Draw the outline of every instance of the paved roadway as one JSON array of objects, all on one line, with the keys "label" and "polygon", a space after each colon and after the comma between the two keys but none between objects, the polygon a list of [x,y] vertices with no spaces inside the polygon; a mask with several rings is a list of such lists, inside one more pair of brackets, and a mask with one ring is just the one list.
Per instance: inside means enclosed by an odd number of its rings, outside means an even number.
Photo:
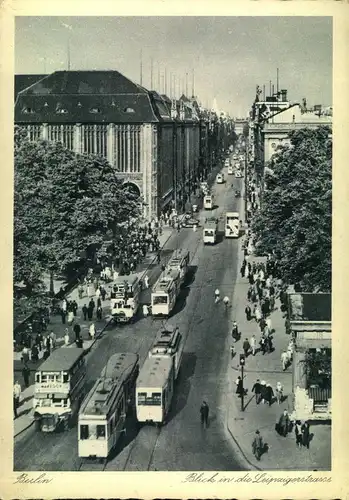
[{"label": "paved roadway", "polygon": [[[117,470],[139,471],[153,470],[242,470],[239,457],[235,456],[224,423],[226,408],[224,403],[227,386],[225,377],[229,354],[226,350],[226,340],[230,330],[230,315],[224,311],[223,304],[214,304],[214,291],[218,286],[222,297],[226,294],[232,298],[236,277],[238,241],[223,238],[223,217],[220,222],[221,237],[215,246],[203,246],[201,227],[196,233],[191,229],[183,229],[169,240],[165,247],[166,261],[176,248],[188,248],[191,253],[191,279],[188,285],[182,292],[169,323],[178,325],[185,338],[185,352],[168,423],[160,429],[150,426],[144,426],[138,431],[134,421],[129,422],[126,435],[122,437],[113,455],[106,466],[106,471]],[[32,427],[16,439],[14,451],[14,470],[78,470],[80,465],[77,453],[77,427],[61,434],[36,433]],[[111,329],[97,344],[87,358],[87,377],[88,389],[99,375],[111,352],[138,352],[142,363],[160,326],[160,322],[151,318],[141,318],[135,324]],[[218,207],[214,212],[217,217],[229,210],[238,209],[239,200],[235,199],[231,185],[241,188],[241,180],[226,175],[226,183],[222,185],[215,184],[213,190]],[[208,429],[201,429],[199,409],[204,398],[210,406],[210,425]],[[154,278],[159,272],[158,266],[150,271]],[[201,211],[199,218],[203,221],[208,212]]]}]

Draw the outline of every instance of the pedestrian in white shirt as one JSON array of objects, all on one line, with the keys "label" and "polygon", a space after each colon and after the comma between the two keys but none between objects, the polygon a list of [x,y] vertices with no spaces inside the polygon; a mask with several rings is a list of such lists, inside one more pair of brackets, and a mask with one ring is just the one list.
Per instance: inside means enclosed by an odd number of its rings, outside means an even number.
[{"label": "pedestrian in white shirt", "polygon": [[220,298],[220,290],[217,288],[214,293],[215,293],[215,303],[219,302]]},{"label": "pedestrian in white shirt", "polygon": [[269,288],[270,288],[271,284],[271,279],[269,275],[268,278],[266,280],[266,287]]},{"label": "pedestrian in white shirt", "polygon": [[262,318],[262,315],[260,310],[258,306],[255,307],[254,315],[257,323],[259,323]]},{"label": "pedestrian in white shirt", "polygon": [[92,340],[94,340],[94,339],[96,332],[95,324],[93,323],[92,322],[89,328],[89,334]]},{"label": "pedestrian in white shirt", "polygon": [[61,308],[63,312],[65,312],[66,314],[67,308],[67,303],[66,299],[63,299]]},{"label": "pedestrian in white shirt", "polygon": [[285,371],[287,367],[289,361],[289,357],[287,352],[284,350],[281,355],[281,359],[282,363],[283,371]]},{"label": "pedestrian in white shirt", "polygon": [[252,337],[250,339],[251,352],[253,356],[255,356],[256,350],[256,339],[255,335],[252,335]]},{"label": "pedestrian in white shirt", "polygon": [[148,306],[145,304],[144,303],[142,310],[143,308],[143,316],[146,317],[148,316],[149,312]]},{"label": "pedestrian in white shirt", "polygon": [[65,329],[64,342],[65,346],[68,346],[69,344],[70,337],[69,336],[69,332],[68,328]]},{"label": "pedestrian in white shirt", "polygon": [[99,288],[98,287],[95,293],[97,299],[100,298],[101,292]]},{"label": "pedestrian in white shirt", "polygon": [[13,390],[14,409],[14,417],[16,418],[18,417],[17,410],[20,404],[21,391],[21,387],[18,381],[15,382]]},{"label": "pedestrian in white shirt", "polygon": [[269,317],[267,317],[265,321],[266,323],[266,332],[267,336],[270,336],[271,334],[272,329],[272,325],[271,318]]},{"label": "pedestrian in white shirt", "polygon": [[147,275],[146,275],[144,279],[145,290],[146,289],[150,288],[149,287],[149,279]]},{"label": "pedestrian in white shirt", "polygon": [[293,358],[294,348],[294,343],[292,339],[289,343],[287,350],[288,358],[290,364]]}]

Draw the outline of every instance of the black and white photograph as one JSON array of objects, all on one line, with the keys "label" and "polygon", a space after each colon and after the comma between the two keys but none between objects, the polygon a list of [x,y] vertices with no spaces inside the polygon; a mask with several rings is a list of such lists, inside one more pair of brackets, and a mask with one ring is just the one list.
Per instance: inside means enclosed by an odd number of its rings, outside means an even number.
[{"label": "black and white photograph", "polygon": [[232,472],[289,471],[332,471],[331,441],[332,405],[332,267],[333,19],[329,16],[80,16],[16,16],[14,31],[13,318],[13,468],[16,473],[191,471],[188,481],[197,481],[205,471]]}]

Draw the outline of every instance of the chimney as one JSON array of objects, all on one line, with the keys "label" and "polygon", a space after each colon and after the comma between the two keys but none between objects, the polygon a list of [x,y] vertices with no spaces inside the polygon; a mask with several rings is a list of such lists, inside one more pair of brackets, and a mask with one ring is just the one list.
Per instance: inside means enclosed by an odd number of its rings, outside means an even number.
[{"label": "chimney", "polygon": [[287,102],[287,90],[283,89],[280,91],[281,95],[281,101],[283,102]]}]

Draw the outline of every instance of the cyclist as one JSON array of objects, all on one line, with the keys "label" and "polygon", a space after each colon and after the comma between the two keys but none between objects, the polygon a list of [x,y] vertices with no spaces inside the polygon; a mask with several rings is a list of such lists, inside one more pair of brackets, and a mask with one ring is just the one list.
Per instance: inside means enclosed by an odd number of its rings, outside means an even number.
[{"label": "cyclist", "polygon": [[218,288],[215,290],[215,303],[219,302],[220,298],[220,292]]}]

